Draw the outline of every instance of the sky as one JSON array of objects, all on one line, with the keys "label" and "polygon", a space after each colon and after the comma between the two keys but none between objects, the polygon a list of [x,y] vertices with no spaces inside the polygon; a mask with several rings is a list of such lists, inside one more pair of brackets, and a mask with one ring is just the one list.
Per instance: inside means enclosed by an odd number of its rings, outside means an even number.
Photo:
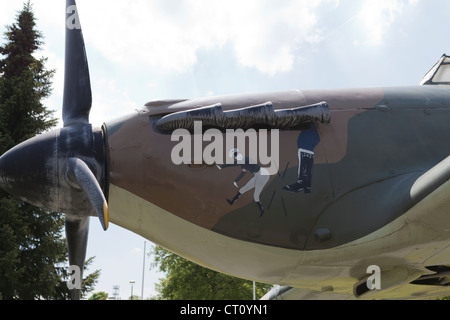
[{"label": "sky", "polygon": [[[77,4],[84,35],[89,62],[93,94],[93,106],[90,119],[93,125],[97,126],[142,107],[149,100],[171,98],[189,98],[238,93],[275,91],[297,89],[365,87],[416,85],[444,53],[450,54],[450,2],[445,0],[163,0],[78,0]],[[92,219],[87,257],[95,256],[95,263],[89,270],[101,269],[101,276],[95,291],[104,291],[112,295],[112,285],[120,285],[120,297],[125,300],[131,293],[130,280],[135,280],[132,293],[141,296],[144,256],[145,266],[144,299],[155,294],[154,285],[162,275],[149,267],[153,259],[144,255],[144,238],[114,225],[105,233],[98,222]],[[65,0],[31,0],[39,29],[44,36],[45,43],[35,56],[48,58],[47,69],[56,69],[52,95],[44,102],[48,108],[55,111],[55,117],[60,120],[63,90],[64,60]],[[25,0],[0,0],[0,35],[4,34],[5,26],[13,23]],[[153,245],[146,241],[146,252]]]}]

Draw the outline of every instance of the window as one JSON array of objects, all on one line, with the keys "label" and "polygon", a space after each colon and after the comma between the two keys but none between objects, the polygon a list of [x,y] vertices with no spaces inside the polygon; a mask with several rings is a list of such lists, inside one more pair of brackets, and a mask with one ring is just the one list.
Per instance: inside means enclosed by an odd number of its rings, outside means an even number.
[{"label": "window", "polygon": [[425,76],[421,81],[420,85],[436,85],[445,84],[450,85],[450,56],[444,55],[438,62]]}]

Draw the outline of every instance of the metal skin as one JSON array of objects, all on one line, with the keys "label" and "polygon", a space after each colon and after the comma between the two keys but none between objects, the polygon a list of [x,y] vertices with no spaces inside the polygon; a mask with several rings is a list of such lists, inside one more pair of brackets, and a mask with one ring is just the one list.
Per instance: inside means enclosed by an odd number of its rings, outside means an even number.
[{"label": "metal skin", "polygon": [[[110,220],[204,266],[232,275],[263,282],[307,289],[318,298],[323,290],[326,298],[350,298],[358,296],[354,286],[367,277],[367,267],[377,264],[383,271],[385,290],[366,293],[366,297],[406,298],[419,291],[419,298],[431,296],[446,288],[408,284],[424,274],[429,274],[427,266],[448,264],[450,260],[449,244],[450,228],[446,210],[441,210],[442,202],[428,202],[431,196],[442,196],[437,191],[448,189],[450,144],[443,138],[450,135],[449,88],[445,86],[418,86],[414,87],[296,91],[215,97],[177,102],[153,101],[134,115],[106,124],[110,172]],[[226,111],[271,101],[277,110],[327,101],[331,111],[331,124],[319,124],[320,141],[315,150],[312,194],[286,192],[282,187],[297,180],[298,166],[297,139],[301,131],[280,131],[280,156],[279,171],[271,177],[260,197],[266,211],[261,218],[250,191],[241,196],[232,208],[225,200],[237,193],[232,179],[240,173],[240,168],[230,169],[226,174],[213,165],[174,165],[170,153],[179,141],[171,141],[171,136],[157,131],[155,123],[169,112],[177,112],[220,103]],[[398,285],[403,285],[406,291],[398,290]],[[304,291],[298,298],[305,298]]]},{"label": "metal skin", "polygon": [[[84,266],[90,216],[97,215],[106,230],[110,221],[203,266],[234,276],[261,282],[297,288],[283,288],[265,298],[318,299],[428,298],[445,294],[450,258],[450,220],[448,216],[450,185],[450,145],[446,139],[450,134],[450,89],[447,85],[424,85],[412,87],[293,91],[212,97],[190,100],[153,101],[137,112],[117,120],[106,122],[102,128],[94,129],[89,123],[91,96],[86,55],[75,1],[68,0],[66,8],[66,73],[63,115],[64,128],[37,137],[18,146],[0,158],[0,186],[21,200],[49,210],[67,213],[66,228],[70,265]],[[269,176],[261,174],[266,169],[261,163],[249,165],[245,162],[237,166],[193,161],[186,164],[174,164],[173,153],[181,141],[173,139],[173,123],[185,123],[182,116],[192,119],[200,108],[214,107],[218,115],[244,122],[246,128],[265,129],[259,121],[283,124],[276,141],[270,139],[277,128],[269,125],[269,131],[258,131],[258,140],[270,141],[269,155],[277,157]],[[370,265],[381,269],[381,290],[369,290],[365,285]],[[194,149],[202,151],[212,143],[196,135],[188,133]],[[248,158],[247,150],[230,150],[224,145],[223,157]],[[296,114],[291,126],[284,120],[269,120],[266,115]],[[312,117],[303,111],[318,103],[324,116]],[[447,58],[443,58],[425,84],[433,84],[433,76]],[[72,298],[79,299],[82,291],[74,289]],[[227,137],[226,127],[221,127],[224,141]],[[249,116],[253,112],[259,116],[258,120]],[[208,118],[213,127],[217,119]]]},{"label": "metal skin", "polygon": [[[278,172],[272,176],[260,196],[267,210],[261,220],[254,207],[252,193],[244,194],[232,209],[224,199],[235,194],[234,177],[240,175],[240,168],[231,169],[225,174],[214,165],[209,166],[175,165],[171,160],[171,152],[178,142],[171,141],[171,136],[156,132],[152,124],[158,118],[159,108],[155,110],[150,106],[130,118],[118,123],[106,124],[110,164],[110,183],[127,191],[181,218],[204,228],[241,240],[296,250],[319,250],[333,248],[353,241],[376,231],[405,213],[427,194],[412,197],[410,191],[417,179],[450,154],[450,146],[443,137],[450,135],[450,128],[447,123],[450,112],[447,108],[448,88],[425,87],[421,88],[365,89],[343,91],[297,91],[259,95],[219,97],[184,102],[168,107],[179,110],[220,103],[230,110],[269,100],[279,108],[329,101],[332,123],[318,126],[321,140],[315,150],[315,164],[313,172],[313,191],[310,195],[284,192],[282,187],[297,180],[298,164],[297,139],[301,131],[281,131],[280,136],[280,156]],[[321,240],[316,231],[329,229],[329,238]],[[401,98],[396,103],[394,93]],[[429,97],[422,100],[418,96]]]}]

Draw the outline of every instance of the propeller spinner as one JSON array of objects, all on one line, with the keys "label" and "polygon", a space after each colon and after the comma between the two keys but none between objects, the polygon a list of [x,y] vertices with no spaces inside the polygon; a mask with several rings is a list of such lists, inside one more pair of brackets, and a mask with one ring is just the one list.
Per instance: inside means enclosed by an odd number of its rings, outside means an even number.
[{"label": "propeller spinner", "polygon": [[[0,158],[0,186],[6,191],[23,201],[47,210],[66,213],[66,234],[70,265],[78,266],[82,274],[86,253],[90,216],[98,216],[104,230],[108,230],[108,207],[105,195],[107,186],[106,159],[106,149],[102,129],[95,129],[89,122],[89,115],[92,103],[92,97],[89,71],[84,42],[75,0],[66,0],[66,41],[64,95],[63,100],[63,128],[33,138],[13,148]],[[72,290],[72,299],[81,299],[80,287]]]}]

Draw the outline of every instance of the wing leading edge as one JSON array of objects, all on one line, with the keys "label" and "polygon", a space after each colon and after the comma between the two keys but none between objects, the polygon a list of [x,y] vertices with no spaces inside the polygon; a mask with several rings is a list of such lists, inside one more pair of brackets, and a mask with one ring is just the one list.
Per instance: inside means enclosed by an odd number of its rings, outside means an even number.
[{"label": "wing leading edge", "polygon": [[[450,233],[450,156],[419,177],[411,188],[411,203],[405,214],[383,228],[361,239],[337,248],[339,250],[359,250],[363,247],[379,248],[383,246],[383,251],[374,250],[370,261],[380,265],[381,269],[381,289],[372,290],[366,287],[366,282],[369,276],[355,277],[351,280],[347,279],[346,284],[354,283],[345,288],[332,286],[337,283],[342,282],[342,277],[338,279],[331,277],[323,283],[329,283],[320,289],[286,286],[274,286],[261,300],[314,300],[377,299],[393,299],[412,300],[437,299],[450,295],[450,268],[448,264],[450,257],[449,243]],[[355,266],[348,266],[348,277],[352,277],[351,269]],[[398,257],[393,264],[392,256]],[[362,263],[355,260],[355,265]],[[330,267],[330,276],[332,272],[333,267]]]}]

